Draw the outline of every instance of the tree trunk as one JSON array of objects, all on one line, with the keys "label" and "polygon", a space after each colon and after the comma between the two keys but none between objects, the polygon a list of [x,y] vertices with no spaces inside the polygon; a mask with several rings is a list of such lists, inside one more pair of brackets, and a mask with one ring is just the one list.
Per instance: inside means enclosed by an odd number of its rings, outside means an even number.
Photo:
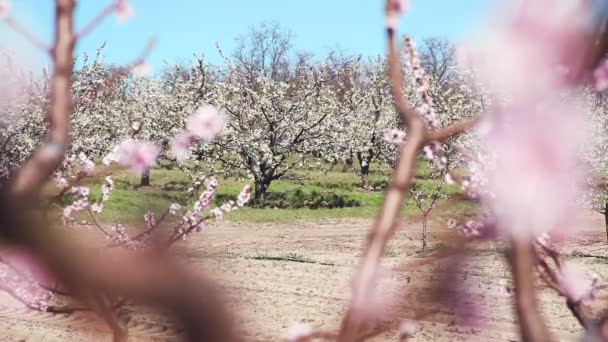
[{"label": "tree trunk", "polygon": [[361,152],[357,152],[357,159],[359,163],[361,169],[360,174],[360,176],[362,183],[363,188],[366,189],[369,187],[369,170],[370,166],[368,158],[366,158]]},{"label": "tree trunk", "polygon": [[264,208],[266,197],[266,195],[269,184],[263,181],[256,181],[254,195],[255,203],[260,206]]},{"label": "tree trunk", "polygon": [[149,170],[145,172],[144,172],[141,177],[140,182],[140,186],[150,186],[150,172]]},{"label": "tree trunk", "polygon": [[364,189],[367,189],[369,186],[369,165],[367,162],[366,164],[361,166],[361,175],[362,185]]},{"label": "tree trunk", "polygon": [[354,165],[353,167],[354,162],[352,157],[348,157],[344,162],[343,172],[353,172],[354,170]]},{"label": "tree trunk", "polygon": [[427,215],[423,215],[423,219],[422,242],[422,251],[425,252],[427,245]]},{"label": "tree trunk", "polygon": [[607,242],[608,240],[608,203],[607,201],[604,212],[605,222],[605,226],[607,237]]}]

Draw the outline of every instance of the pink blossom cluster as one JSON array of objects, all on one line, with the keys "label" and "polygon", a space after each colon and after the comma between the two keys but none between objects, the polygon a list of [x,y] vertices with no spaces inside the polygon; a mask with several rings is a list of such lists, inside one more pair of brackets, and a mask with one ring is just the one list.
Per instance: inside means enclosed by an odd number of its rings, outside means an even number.
[{"label": "pink blossom cluster", "polygon": [[[142,62],[137,64],[131,69],[131,74],[136,77],[143,77],[149,75],[152,71],[152,66],[148,63],[146,62]],[[142,128],[138,129],[133,130],[138,131]]]},{"label": "pink blossom cluster", "polygon": [[[127,139],[119,145],[115,153],[115,160],[121,165],[129,169],[135,173],[141,175],[148,171],[154,164],[160,152],[160,148],[152,143],[146,142],[141,142],[130,139]],[[112,154],[106,158],[111,160]]]},{"label": "pink blossom cluster", "polygon": [[582,301],[595,299],[596,297],[600,280],[599,276],[593,272],[588,272],[578,265],[570,263],[565,263],[560,269],[558,280],[561,294],[573,303],[578,303]]},{"label": "pink blossom cluster", "polygon": [[192,230],[199,232],[204,228],[204,223],[202,218],[202,214],[205,209],[208,208],[215,195],[215,193],[218,183],[215,178],[212,177],[207,179],[205,184],[206,188],[193,205],[193,210],[186,212],[182,218],[182,222],[177,228],[177,232],[184,240]]},{"label": "pink blossom cluster", "polygon": [[595,84],[596,90],[601,91],[608,89],[608,60],[606,60],[601,63],[601,65],[596,68],[593,73],[593,76]]},{"label": "pink blossom cluster", "polygon": [[393,11],[399,14],[403,14],[407,12],[409,8],[409,4],[408,0],[391,0],[390,3],[392,11]]},{"label": "pink blossom cluster", "polygon": [[407,338],[411,337],[416,333],[417,329],[417,323],[414,321],[409,319],[405,319],[400,323],[399,330],[400,334],[402,338]]},{"label": "pink blossom cluster", "polygon": [[172,143],[172,153],[179,161],[183,161],[189,157],[191,146],[198,141],[209,142],[223,130],[226,125],[226,116],[224,112],[219,110],[215,107],[210,105],[205,105],[197,109],[195,113],[190,116],[187,121],[186,130],[175,137]]},{"label": "pink blossom cluster", "polygon": [[313,331],[310,326],[299,322],[295,322],[297,323],[292,324],[288,331],[287,336],[287,342],[298,342],[308,338],[312,335]]},{"label": "pink blossom cluster", "polygon": [[9,0],[0,0],[0,20],[8,20],[11,14],[11,5]]},{"label": "pink blossom cluster", "polygon": [[88,157],[83,153],[80,153],[78,157],[79,172],[80,172],[85,175],[90,176],[93,172],[95,167],[95,163]]},{"label": "pink blossom cluster", "polygon": [[462,236],[466,238],[478,238],[482,237],[488,233],[487,229],[489,225],[477,220],[468,220],[464,223],[460,223],[452,218],[448,220],[447,225],[448,229],[456,229],[458,233]]},{"label": "pink blossom cluster", "polygon": [[114,12],[118,21],[121,22],[125,22],[135,15],[135,12],[133,8],[127,0],[116,0],[114,4]]},{"label": "pink blossom cluster", "polygon": [[109,199],[110,195],[114,188],[114,182],[111,176],[106,176],[104,186],[103,184],[101,188],[102,196],[101,198],[98,202],[91,204],[90,208],[92,212],[96,214],[99,214],[103,211],[104,207],[103,202],[107,201]]},{"label": "pink blossom cluster", "polygon": [[135,249],[143,247],[143,242],[135,240],[129,235],[125,226],[121,224],[114,224],[111,228],[114,233],[115,233],[112,237],[108,236],[105,238],[110,239],[125,245],[130,248]]},{"label": "pink blossom cluster", "polygon": [[88,198],[90,191],[88,187],[76,186],[71,188],[70,193],[75,199],[73,203],[63,209],[62,218],[64,224],[69,224],[74,222],[73,214],[85,210],[89,207],[89,202]]},{"label": "pink blossom cluster", "polygon": [[394,129],[390,129],[385,132],[384,138],[387,142],[399,145],[400,144],[404,143],[406,138],[406,133],[403,131],[396,128],[392,128]]},{"label": "pink blossom cluster", "polygon": [[108,175],[105,179],[105,184],[101,187],[102,193],[102,201],[106,201],[108,200],[111,193],[114,189],[114,181],[112,177]]},{"label": "pink blossom cluster", "polygon": [[408,0],[390,0],[388,4],[389,6],[389,10],[387,14],[385,26],[389,29],[395,29],[398,25],[398,16],[404,14],[408,11],[409,5]]},{"label": "pink blossom cluster", "polygon": [[181,205],[176,203],[174,203],[170,205],[169,211],[172,215],[176,215],[181,209]]},{"label": "pink blossom cluster", "polygon": [[409,65],[412,70],[413,76],[413,82],[416,89],[416,93],[422,102],[422,104],[418,109],[419,112],[423,117],[429,126],[433,128],[439,127],[439,122],[434,107],[434,103],[432,98],[429,94],[429,84],[423,67],[422,67],[420,58],[416,50],[414,40],[410,37],[405,38],[405,50],[409,60]]},{"label": "pink blossom cluster", "polygon": [[90,176],[94,171],[95,165],[93,161],[85,154],[81,152],[77,155],[71,155],[66,158],[64,164],[65,167],[71,169],[76,169],[77,173],[83,176]]},{"label": "pink blossom cluster", "polygon": [[64,176],[62,172],[58,171],[57,171],[53,174],[52,178],[53,182],[58,189],[61,190],[67,189],[69,187],[69,183],[67,179]]},{"label": "pink blossom cluster", "polygon": [[425,146],[423,149],[424,156],[429,160],[433,161],[436,167],[440,170],[446,170],[448,163],[447,157],[445,157],[442,144],[437,142],[433,142],[430,144]]},{"label": "pink blossom cluster", "polygon": [[238,209],[242,207],[248,203],[250,199],[252,190],[251,186],[246,185],[242,190],[237,198],[237,201],[230,201],[212,210],[212,214],[214,215],[216,219],[223,219],[224,214]]},{"label": "pink blossom cluster", "polygon": [[148,228],[152,228],[153,227],[156,225],[156,219],[154,213],[150,212],[152,211],[147,211],[145,215],[144,214],[144,219]]},{"label": "pink blossom cluster", "polygon": [[3,288],[10,289],[14,296],[31,308],[41,311],[46,311],[53,297],[53,293],[44,289],[38,282],[26,278],[6,264],[0,264],[0,283]]}]

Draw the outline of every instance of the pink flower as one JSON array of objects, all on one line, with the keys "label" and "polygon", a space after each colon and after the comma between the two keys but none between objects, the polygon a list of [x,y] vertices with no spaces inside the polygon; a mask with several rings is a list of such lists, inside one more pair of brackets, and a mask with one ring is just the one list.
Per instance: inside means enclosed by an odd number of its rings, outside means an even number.
[{"label": "pink flower", "polygon": [[69,184],[68,180],[64,177],[62,173],[58,171],[54,173],[53,180],[55,184],[58,189],[62,190],[66,189],[69,185]]},{"label": "pink flower", "polygon": [[95,203],[91,205],[91,208],[92,212],[99,214],[100,213],[103,211],[103,204],[101,203]]},{"label": "pink flower", "polygon": [[181,210],[181,205],[177,204],[178,203],[174,203],[170,205],[169,211],[172,215],[176,215],[179,210]]},{"label": "pink flower", "polygon": [[403,14],[407,12],[409,8],[409,4],[407,0],[391,0],[391,9],[399,14]]},{"label": "pink flower", "polygon": [[133,7],[129,4],[127,0],[116,0],[115,7],[115,14],[119,22],[125,22],[135,15],[135,13]]},{"label": "pink flower", "polygon": [[242,190],[238,197],[236,202],[238,207],[243,207],[250,200],[252,189],[250,185],[246,185]]},{"label": "pink flower", "polygon": [[208,105],[204,105],[197,110],[193,115],[191,115],[187,122],[187,128],[190,133],[197,137],[206,141],[210,141],[223,130],[226,124],[226,116],[223,112],[212,106]]},{"label": "pink flower", "polygon": [[84,174],[89,176],[93,173],[95,166],[94,162],[88,157],[83,153],[80,153],[78,157],[80,167],[80,171]]},{"label": "pink flower", "polygon": [[72,187],[71,191],[75,196],[82,197],[88,197],[90,193],[90,189],[87,187],[79,186],[81,187]]},{"label": "pink flower", "polygon": [[160,152],[160,148],[151,143],[134,141],[134,140],[129,139],[124,141],[118,146],[117,155],[118,163],[139,175],[143,174],[151,168],[155,162]]},{"label": "pink flower", "polygon": [[593,74],[596,90],[601,91],[608,89],[608,61],[604,61],[593,73]]},{"label": "pink flower", "polygon": [[196,139],[194,135],[187,131],[181,133],[175,137],[171,144],[171,150],[174,157],[179,161],[183,161],[187,159],[190,155],[190,148]]},{"label": "pink flower", "polygon": [[416,322],[412,320],[406,319],[401,322],[400,325],[399,329],[401,336],[406,337],[410,337],[414,335],[416,333],[417,329],[417,324]]},{"label": "pink flower", "polygon": [[136,77],[143,77],[148,75],[152,72],[152,68],[151,65],[145,62],[141,62],[143,63],[139,63],[132,68],[131,73],[133,75]]},{"label": "pink flower", "polygon": [[401,144],[405,141],[406,135],[406,133],[398,129],[394,128],[385,132],[384,139],[388,142],[396,144]]},{"label": "pink flower", "polygon": [[559,283],[561,294],[571,301],[577,303],[581,301],[595,298],[599,281],[599,277],[597,274],[588,272],[578,265],[569,263],[566,263],[562,268],[560,273]]},{"label": "pink flower", "polygon": [[297,342],[305,338],[306,338],[310,337],[313,331],[310,327],[310,326],[297,322],[290,327],[287,336],[287,341],[292,342]]},{"label": "pink flower", "polygon": [[150,211],[148,211],[144,216],[145,221],[146,223],[149,228],[154,227],[156,224],[155,214]]},{"label": "pink flower", "polygon": [[9,1],[7,0],[0,0],[0,20],[6,20],[10,17],[11,11],[11,5]]}]

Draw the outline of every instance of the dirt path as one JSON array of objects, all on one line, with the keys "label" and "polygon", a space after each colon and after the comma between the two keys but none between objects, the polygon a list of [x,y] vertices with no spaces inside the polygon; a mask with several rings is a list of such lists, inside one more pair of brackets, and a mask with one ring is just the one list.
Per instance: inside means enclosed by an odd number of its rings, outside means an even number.
[{"label": "dirt path", "polygon": [[[297,320],[321,329],[332,329],[337,326],[349,297],[349,280],[360,254],[362,242],[371,223],[363,219],[281,224],[252,224],[224,222],[210,226],[207,231],[188,240],[190,260],[195,267],[211,268],[222,281],[242,324],[245,333],[252,341],[279,341],[283,339],[290,325]],[[413,341],[518,341],[510,300],[501,290],[510,277],[499,244],[482,246],[470,256],[454,279],[463,282],[470,301],[438,306],[430,291],[446,281],[439,281],[439,267],[448,267],[449,258],[443,262],[415,266],[411,264],[424,260],[419,253],[419,225],[415,223],[405,224],[391,243],[384,265],[387,276],[382,292],[395,294],[392,302],[400,307],[399,318],[411,318],[417,312],[434,313],[421,320],[419,330]],[[92,317],[86,313],[68,316],[31,312],[5,294],[0,294],[0,335],[4,341],[110,341],[107,330],[102,323],[83,325]],[[602,217],[588,215],[582,232],[559,245],[563,252],[580,256],[573,258],[599,274],[608,283],[608,259],[587,256],[608,257],[608,247],[605,241]],[[540,295],[549,326],[559,341],[577,341],[581,329],[569,313],[562,299],[549,290],[541,290]],[[129,322],[131,341],[175,341],[175,332],[160,316],[137,314]],[[475,307],[480,323],[472,327],[456,320],[454,312],[471,303],[481,303]],[[442,236],[448,233],[443,224],[436,223],[429,228],[433,234]],[[608,286],[601,286],[598,305],[608,303]],[[393,331],[377,337],[378,341],[397,340]],[[430,244],[438,243],[436,238]]]}]

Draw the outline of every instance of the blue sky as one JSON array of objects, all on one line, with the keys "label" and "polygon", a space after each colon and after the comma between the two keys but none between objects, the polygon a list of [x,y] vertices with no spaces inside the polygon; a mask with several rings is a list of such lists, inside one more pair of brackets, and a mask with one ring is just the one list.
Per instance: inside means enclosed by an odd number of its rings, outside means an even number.
[{"label": "blue sky", "polygon": [[[213,43],[219,41],[224,51],[231,52],[235,37],[246,32],[250,26],[265,21],[277,21],[285,28],[294,32],[296,36],[295,44],[298,50],[310,51],[319,56],[334,48],[339,48],[350,54],[376,55],[384,52],[382,0],[171,0],[130,0],[137,14],[126,23],[119,23],[111,16],[78,46],[78,52],[94,52],[103,42],[107,43],[104,54],[110,63],[125,63],[136,57],[151,36],[158,39],[157,47],[149,57],[149,61],[157,71],[165,60],[171,62],[187,61],[194,53],[204,53],[209,62],[220,63],[220,58]],[[409,15],[403,19],[400,31],[418,38],[430,36],[444,36],[456,41],[463,37],[480,19],[484,11],[493,0],[412,0]],[[23,23],[44,40],[50,42],[52,37],[53,0],[12,0],[14,18]],[[49,63],[43,54],[32,49],[4,25],[0,23],[0,47],[12,46],[29,66]],[[81,27],[111,0],[81,0],[76,15],[77,26]]]}]

